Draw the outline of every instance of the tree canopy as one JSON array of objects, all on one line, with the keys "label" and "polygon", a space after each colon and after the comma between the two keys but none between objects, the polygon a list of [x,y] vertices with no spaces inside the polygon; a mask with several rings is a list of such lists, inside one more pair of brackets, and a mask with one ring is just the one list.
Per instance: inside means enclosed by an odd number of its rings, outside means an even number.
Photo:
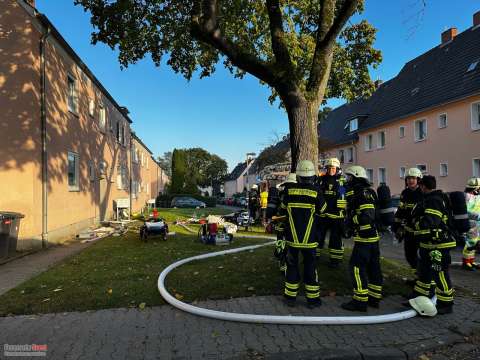
[{"label": "tree canopy", "polygon": [[240,78],[249,73],[271,89],[270,102],[278,97],[289,118],[292,167],[300,157],[315,160],[318,154],[317,114],[319,106],[329,97],[342,97],[348,100],[370,95],[374,87],[369,75],[369,66],[376,67],[381,60],[381,52],[373,48],[376,30],[366,21],[346,26],[347,21],[354,13],[363,11],[363,0],[166,0],[74,0],[91,13],[91,21],[95,28],[92,38],[93,44],[99,41],[119,50],[119,60],[122,66],[128,66],[149,54],[156,65],[161,66],[163,58],[171,68],[189,80],[196,72],[201,77],[210,76],[221,62],[236,77]]}]

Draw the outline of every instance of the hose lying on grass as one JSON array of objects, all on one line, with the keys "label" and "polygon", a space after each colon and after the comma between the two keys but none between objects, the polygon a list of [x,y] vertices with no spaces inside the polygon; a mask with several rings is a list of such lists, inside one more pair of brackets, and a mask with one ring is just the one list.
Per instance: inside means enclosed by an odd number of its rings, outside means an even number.
[{"label": "hose lying on grass", "polygon": [[[186,312],[196,315],[220,320],[251,323],[313,325],[342,325],[365,324],[375,324],[393,322],[412,318],[416,316],[417,312],[413,309],[391,314],[368,316],[325,316],[321,317],[315,316],[281,316],[233,313],[213,310],[202,308],[188,304],[178,300],[167,291],[165,287],[165,280],[167,275],[174,269],[182,265],[193,261],[251,250],[274,244],[274,241],[258,245],[247,246],[233,249],[209,253],[195,256],[180,260],[170,265],[161,272],[158,279],[158,288],[161,295],[168,303],[177,308]],[[252,237],[246,235],[244,237]]]}]

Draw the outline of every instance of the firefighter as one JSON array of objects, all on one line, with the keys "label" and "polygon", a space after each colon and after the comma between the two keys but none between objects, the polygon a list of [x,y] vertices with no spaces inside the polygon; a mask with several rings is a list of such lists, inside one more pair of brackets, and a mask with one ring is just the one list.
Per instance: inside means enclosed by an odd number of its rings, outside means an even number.
[{"label": "firefighter", "polygon": [[257,219],[257,214],[259,206],[259,202],[258,185],[254,184],[253,184],[250,191],[249,190],[248,198],[249,216],[253,219],[254,223]]},{"label": "firefighter", "polygon": [[379,236],[376,223],[376,210],[375,205],[377,201],[375,192],[371,187],[365,169],[360,166],[352,166],[345,171],[347,178],[347,184],[349,188],[347,223],[347,229],[353,233],[354,244],[350,260],[350,274],[354,285],[352,301],[342,304],[342,308],[351,311],[367,311],[367,306],[378,308],[382,295],[382,289],[383,279],[380,265]]},{"label": "firefighter", "polygon": [[277,238],[276,246],[274,253],[279,262],[279,270],[285,274],[286,268],[286,253],[285,230],[285,219],[278,218],[281,201],[285,193],[285,189],[292,184],[296,183],[296,173],[290,173],[283,183],[278,184],[275,189],[269,189],[268,203],[267,208],[267,219],[272,221],[271,223],[275,230]]},{"label": "firefighter", "polygon": [[263,226],[264,225],[266,225],[266,215],[268,203],[268,182],[264,182],[261,186],[260,199],[261,218]]},{"label": "firefighter", "polygon": [[473,271],[480,269],[480,265],[475,262],[476,253],[480,247],[480,178],[470,178],[467,183],[465,194],[467,206],[468,216],[470,223],[470,228],[466,235],[465,245],[463,251],[462,268],[466,270]]},{"label": "firefighter", "polygon": [[422,201],[423,197],[423,194],[419,186],[419,182],[422,177],[422,172],[416,168],[409,168],[405,175],[406,188],[402,192],[400,198],[400,203],[397,211],[392,229],[400,243],[404,241],[404,252],[406,260],[412,269],[416,269],[418,264],[418,243],[414,233],[411,213],[416,204]]},{"label": "firefighter", "polygon": [[329,268],[337,268],[343,259],[344,249],[342,239],[344,216],[347,204],[345,186],[345,178],[340,173],[340,161],[336,158],[331,158],[326,161],[326,174],[319,178],[320,189],[322,190],[327,206],[327,210],[320,217],[318,232],[319,240],[319,244],[316,255],[319,256],[324,245],[327,232],[330,229],[329,248]]},{"label": "firefighter", "polygon": [[424,195],[423,201],[414,208],[412,214],[414,225],[414,236],[419,240],[419,262],[417,270],[418,276],[414,289],[414,296],[433,296],[433,281],[435,285],[435,291],[437,298],[437,309],[439,314],[451,313],[453,309],[453,299],[454,291],[449,274],[449,266],[451,262],[450,250],[456,246],[456,240],[450,235],[449,226],[449,201],[447,195],[440,190],[436,190],[436,180],[434,176],[428,175],[424,175],[421,181],[420,186]]},{"label": "firefighter", "polygon": [[297,184],[288,184],[284,191],[279,214],[286,217],[285,235],[287,247],[287,255],[286,259],[287,265],[284,294],[286,304],[291,307],[295,305],[296,297],[300,287],[299,254],[302,253],[304,268],[304,282],[308,308],[314,308],[321,305],[320,294],[316,264],[315,252],[317,245],[315,231],[319,215],[324,212],[327,206],[319,189],[315,182],[316,169],[311,161],[305,160],[299,162],[296,170]]}]

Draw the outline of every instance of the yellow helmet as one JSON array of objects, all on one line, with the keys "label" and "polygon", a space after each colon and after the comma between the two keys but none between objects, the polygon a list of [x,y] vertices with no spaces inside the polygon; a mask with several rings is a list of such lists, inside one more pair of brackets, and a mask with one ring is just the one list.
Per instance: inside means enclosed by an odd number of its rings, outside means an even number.
[{"label": "yellow helmet", "polygon": [[469,179],[467,183],[467,188],[472,188],[476,189],[480,188],[480,178],[477,178],[473,177]]},{"label": "yellow helmet", "polygon": [[406,171],[405,176],[406,177],[416,177],[421,179],[423,176],[422,172],[418,168],[414,167],[416,168],[410,168]]},{"label": "yellow helmet", "polygon": [[335,158],[330,158],[326,160],[325,165],[327,167],[333,167],[340,168],[340,163],[339,159]]},{"label": "yellow helmet", "polygon": [[365,170],[362,166],[354,165],[356,166],[352,166],[346,169],[345,174],[347,175],[351,175],[357,178],[362,178],[366,180],[369,180]]},{"label": "yellow helmet", "polygon": [[316,175],[315,167],[312,161],[308,160],[301,160],[297,166],[296,171],[296,176],[301,177],[312,177]]}]

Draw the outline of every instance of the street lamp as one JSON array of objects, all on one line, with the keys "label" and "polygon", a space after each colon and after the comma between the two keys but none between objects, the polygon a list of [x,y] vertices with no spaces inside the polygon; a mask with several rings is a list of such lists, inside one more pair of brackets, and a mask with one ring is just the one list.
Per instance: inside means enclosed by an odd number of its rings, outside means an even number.
[{"label": "street lamp", "polygon": [[256,154],[252,152],[251,153],[247,153],[246,156],[247,171],[246,174],[247,178],[246,179],[246,186],[247,192],[248,194],[249,188],[249,157],[254,157]]}]

